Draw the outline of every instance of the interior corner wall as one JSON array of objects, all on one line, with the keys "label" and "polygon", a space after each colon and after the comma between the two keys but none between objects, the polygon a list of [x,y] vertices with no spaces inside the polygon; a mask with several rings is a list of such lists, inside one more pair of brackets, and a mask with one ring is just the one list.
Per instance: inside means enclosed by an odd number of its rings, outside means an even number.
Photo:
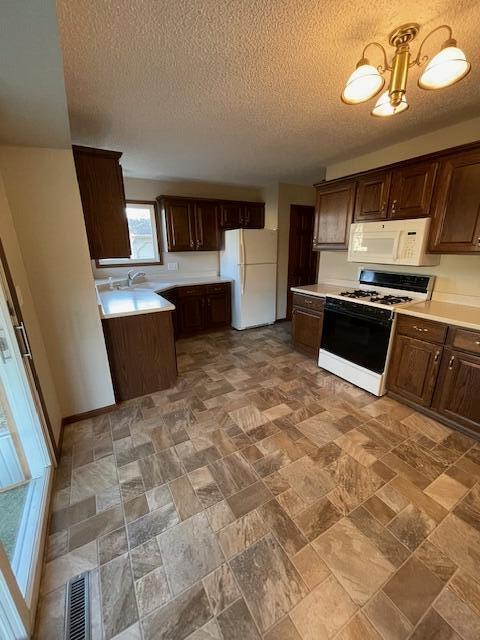
[{"label": "interior corner wall", "polygon": [[28,334],[29,341],[36,369],[41,385],[41,390],[56,444],[58,444],[61,430],[61,410],[41,331],[29,285],[27,276],[5,191],[3,180],[0,175],[0,236],[10,272],[14,283],[23,318]]},{"label": "interior corner wall", "polygon": [[277,276],[277,296],[276,319],[282,319],[286,318],[287,302],[288,266],[289,250],[290,216],[290,207],[292,204],[307,205],[315,205],[315,189],[309,186],[281,183],[278,184],[278,253]]},{"label": "interior corner wall", "polygon": [[63,417],[70,416],[114,404],[114,395],[90,263],[86,233],[71,149],[58,149],[15,147],[0,147],[0,171],[3,177],[8,202],[50,368]]}]

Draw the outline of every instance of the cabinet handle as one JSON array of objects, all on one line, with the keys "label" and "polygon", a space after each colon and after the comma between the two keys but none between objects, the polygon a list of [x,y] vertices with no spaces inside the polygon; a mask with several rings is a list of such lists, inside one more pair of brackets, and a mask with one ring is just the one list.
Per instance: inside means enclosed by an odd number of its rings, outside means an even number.
[{"label": "cabinet handle", "polygon": [[426,328],[422,328],[417,326],[418,325],[413,325],[413,328],[418,331],[421,332],[427,332],[430,331]]},{"label": "cabinet handle", "polygon": [[394,214],[396,212],[396,208],[397,200],[393,200],[392,203],[391,209],[391,213]]},{"label": "cabinet handle", "polygon": [[480,345],[480,340],[478,340],[476,341],[475,342],[476,345]]},{"label": "cabinet handle", "polygon": [[440,352],[439,350],[435,353],[434,360],[435,363],[438,362],[440,356]]},{"label": "cabinet handle", "polygon": [[304,300],[305,304],[311,304],[314,303],[310,300]]},{"label": "cabinet handle", "polygon": [[449,362],[448,369],[451,370],[452,370],[454,361],[455,360],[455,356],[452,355]]}]

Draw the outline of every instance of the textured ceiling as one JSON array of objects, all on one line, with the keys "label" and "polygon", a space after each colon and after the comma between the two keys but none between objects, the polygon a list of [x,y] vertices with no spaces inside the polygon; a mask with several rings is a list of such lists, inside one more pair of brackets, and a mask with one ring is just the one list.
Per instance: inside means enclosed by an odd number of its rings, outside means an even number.
[{"label": "textured ceiling", "polygon": [[[157,178],[170,177],[261,184],[277,179],[297,182],[314,180],[326,164],[407,138],[477,114],[480,105],[478,51],[480,16],[478,0],[402,0],[367,0],[57,0],[72,134],[74,142],[123,150],[122,164],[127,175]],[[456,86],[437,92],[425,92],[416,87],[418,70],[411,70],[408,95],[411,109],[395,118],[382,120],[369,117],[370,103],[354,107],[342,105],[338,97],[366,42],[374,38],[386,45],[389,31],[408,20],[421,23],[420,37],[437,25],[448,21],[474,67],[469,77]],[[432,38],[430,51],[436,52],[442,41],[441,34]]]}]

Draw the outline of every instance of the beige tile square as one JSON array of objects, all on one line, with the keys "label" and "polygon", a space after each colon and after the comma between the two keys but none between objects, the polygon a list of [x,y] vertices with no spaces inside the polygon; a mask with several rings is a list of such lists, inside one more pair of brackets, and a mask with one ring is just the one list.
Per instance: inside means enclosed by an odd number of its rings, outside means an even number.
[{"label": "beige tile square", "polygon": [[339,583],[334,576],[329,576],[308,595],[291,611],[290,616],[295,626],[304,640],[315,640],[332,638],[336,632],[340,629],[355,612],[357,608],[347,593]]}]

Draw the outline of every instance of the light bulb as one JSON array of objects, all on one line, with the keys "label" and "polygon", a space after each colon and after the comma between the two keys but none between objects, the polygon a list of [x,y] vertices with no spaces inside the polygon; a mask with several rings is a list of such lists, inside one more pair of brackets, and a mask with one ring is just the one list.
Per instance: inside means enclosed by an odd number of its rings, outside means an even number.
[{"label": "light bulb", "polygon": [[406,110],[409,106],[407,102],[405,94],[403,96],[398,106],[392,106],[388,90],[380,96],[374,107],[371,112],[371,115],[378,117],[385,117],[390,116],[401,113]]},{"label": "light bulb", "polygon": [[446,46],[430,60],[418,81],[418,85],[423,89],[432,90],[443,88],[451,85],[457,82],[467,75],[470,70],[471,66],[462,50],[455,46]]},{"label": "light bulb", "polygon": [[341,96],[342,101],[348,104],[358,104],[366,101],[376,95],[382,88],[384,84],[384,79],[376,68],[369,64],[367,60],[365,59],[360,61],[355,70],[350,76],[347,81]]}]

